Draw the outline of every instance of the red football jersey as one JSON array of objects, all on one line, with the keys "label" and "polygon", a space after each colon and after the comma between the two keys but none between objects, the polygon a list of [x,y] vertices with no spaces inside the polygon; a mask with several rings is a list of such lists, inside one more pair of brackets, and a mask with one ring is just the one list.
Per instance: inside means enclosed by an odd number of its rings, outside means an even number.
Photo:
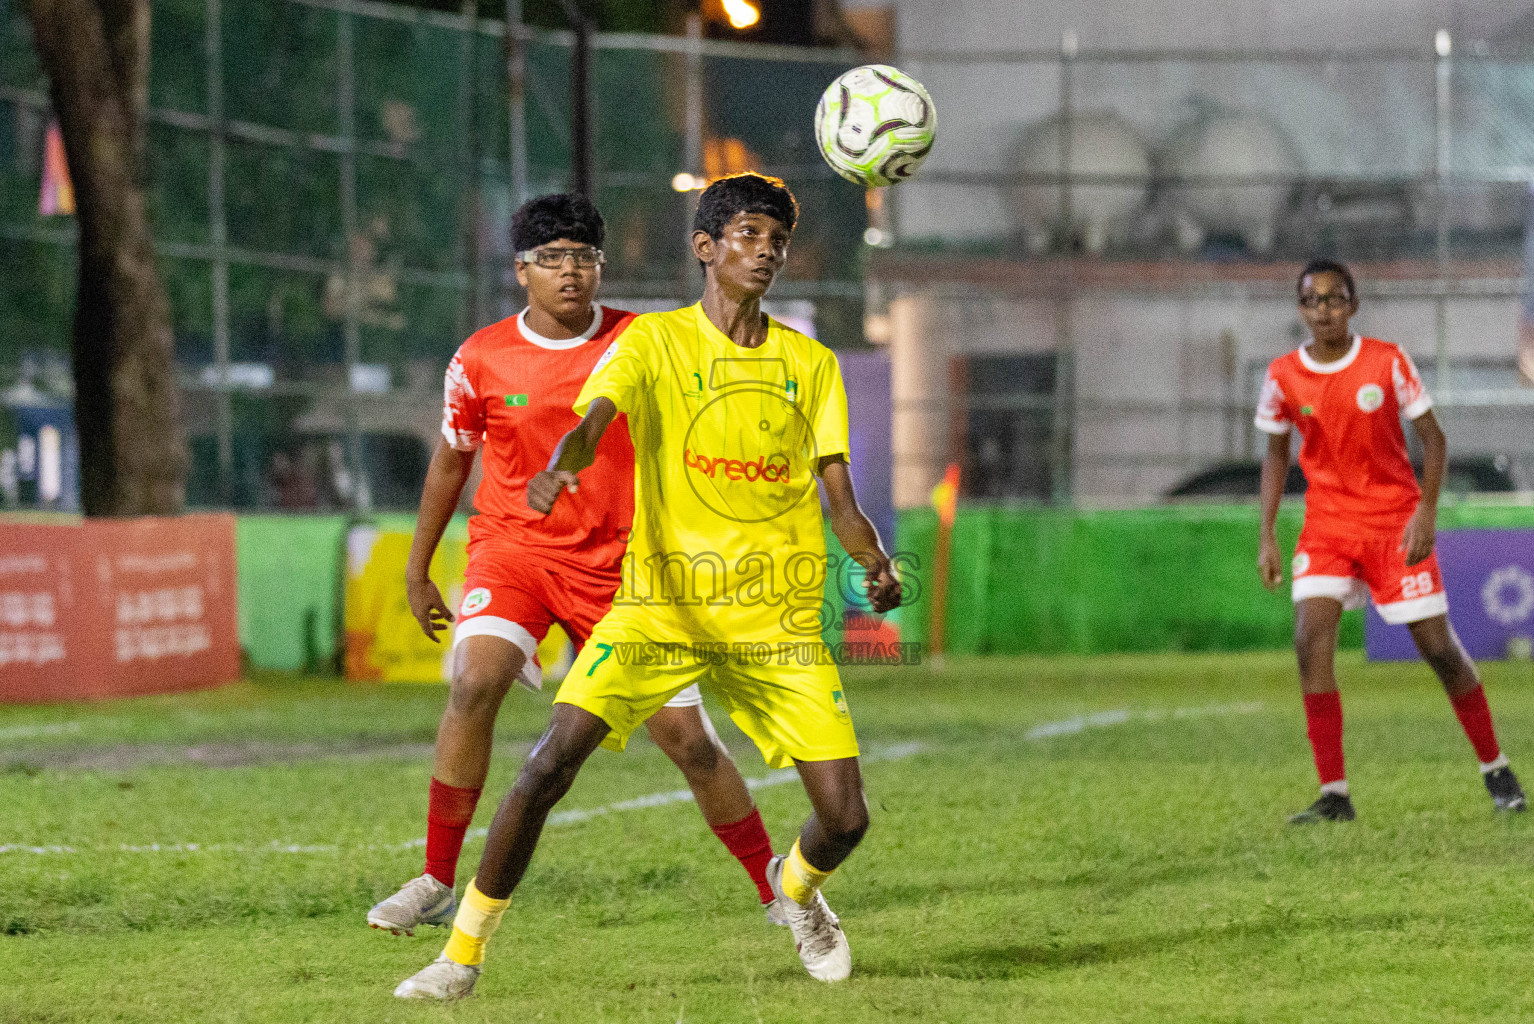
[{"label": "red football jersey", "polygon": [[469,338],[452,358],[446,374],[443,434],[450,445],[463,452],[483,448],[483,478],[474,498],[478,514],[470,519],[470,549],[505,545],[519,557],[541,558],[589,574],[618,576],[633,516],[634,456],[625,418],[621,414],[599,443],[594,463],[580,474],[581,488],[562,496],[548,516],[538,515],[526,505],[526,487],[532,476],[545,468],[556,444],[580,420],[571,409],[594,366],[635,315],[596,305],[592,327],[581,337],[562,340],[542,338],[528,329],[522,314],[484,328]]},{"label": "red football jersey", "polygon": [[1307,479],[1306,510],[1307,523],[1322,517],[1343,529],[1398,530],[1417,506],[1421,493],[1409,460],[1400,418],[1417,419],[1433,405],[1409,356],[1393,343],[1355,336],[1347,355],[1332,363],[1317,363],[1303,347],[1271,362],[1258,404],[1256,426],[1267,433],[1283,435],[1297,426],[1302,437],[1299,461]]}]

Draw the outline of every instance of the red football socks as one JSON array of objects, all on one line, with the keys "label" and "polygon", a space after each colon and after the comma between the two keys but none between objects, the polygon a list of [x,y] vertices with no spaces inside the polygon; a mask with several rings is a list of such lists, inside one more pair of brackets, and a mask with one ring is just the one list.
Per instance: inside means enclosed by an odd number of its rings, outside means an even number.
[{"label": "red football socks", "polygon": [[1450,699],[1452,706],[1481,763],[1486,764],[1498,760],[1500,750],[1483,687],[1478,685],[1473,689]]},{"label": "red football socks", "polygon": [[1322,786],[1343,781],[1345,777],[1342,741],[1343,719],[1339,693],[1335,690],[1326,693],[1302,694],[1307,721],[1307,734],[1312,747],[1315,764]]},{"label": "red football socks", "polygon": [[766,867],[772,856],[771,843],[758,810],[754,809],[747,817],[735,823],[722,826],[714,826],[713,830],[732,855],[740,861],[757,888],[762,904],[770,903],[774,897],[766,876]]},{"label": "red football socks", "polygon": [[430,781],[425,872],[449,887],[454,886],[456,869],[465,837],[481,792],[479,788],[468,789],[447,785],[432,777]]}]

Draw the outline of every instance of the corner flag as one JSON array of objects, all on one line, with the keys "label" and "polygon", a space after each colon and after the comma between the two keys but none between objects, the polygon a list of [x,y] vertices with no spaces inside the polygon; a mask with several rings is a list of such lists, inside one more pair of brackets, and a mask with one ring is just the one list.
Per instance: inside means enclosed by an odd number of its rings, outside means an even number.
[{"label": "corner flag", "polygon": [[942,480],[932,491],[932,501],[938,516],[938,527],[934,555],[932,603],[930,610],[930,629],[928,641],[929,663],[934,670],[941,670],[945,643],[946,603],[952,528],[956,517],[960,478],[960,465],[950,463]]}]

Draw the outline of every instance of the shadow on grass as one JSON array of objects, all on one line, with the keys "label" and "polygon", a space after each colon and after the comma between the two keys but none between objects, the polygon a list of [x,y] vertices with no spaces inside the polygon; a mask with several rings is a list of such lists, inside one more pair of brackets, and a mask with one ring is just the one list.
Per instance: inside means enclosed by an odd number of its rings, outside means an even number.
[{"label": "shadow on grass", "polygon": [[855,898],[843,898],[848,912],[866,913],[887,910],[905,910],[914,905],[942,905],[958,897],[970,896],[1027,898],[1029,894],[1047,890],[1093,890],[1096,896],[1121,898],[1143,889],[1165,885],[1197,882],[1212,876],[1229,879],[1235,869],[1229,863],[1198,865],[1183,861],[1126,870],[1122,865],[1085,868],[1059,877],[997,878],[977,878],[961,882],[945,881],[928,884],[882,884],[857,893]]},{"label": "shadow on grass", "polygon": [[1003,980],[1080,967],[1119,963],[1197,944],[1247,938],[1276,938],[1320,931],[1340,933],[1398,929],[1404,921],[1401,915],[1368,915],[1346,918],[1304,916],[1275,910],[1259,918],[1212,927],[1178,929],[1103,941],[1023,943],[1003,943],[944,948],[923,959],[859,961],[856,970],[863,977],[941,977],[958,980]]}]

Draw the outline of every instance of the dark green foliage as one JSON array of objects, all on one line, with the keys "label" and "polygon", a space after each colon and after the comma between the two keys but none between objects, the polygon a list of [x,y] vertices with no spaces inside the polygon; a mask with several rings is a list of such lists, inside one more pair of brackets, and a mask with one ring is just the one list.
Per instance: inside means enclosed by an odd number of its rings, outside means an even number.
[{"label": "dark green foliage", "polygon": [[0,0],[0,84],[16,87],[39,89],[46,88],[46,81],[30,43],[30,33],[25,14],[16,0]]},{"label": "dark green foliage", "polygon": [[61,353],[68,352],[71,311],[75,286],[72,250],[53,244],[6,242],[0,245],[0,380],[12,380],[22,351],[28,349],[51,349]]},{"label": "dark green foliage", "polygon": [[206,29],[203,0],[154,0],[152,16],[150,106],[192,113],[207,113],[206,51]]},{"label": "dark green foliage", "polygon": [[319,274],[248,266],[235,266],[230,269],[231,358],[237,361],[262,361],[274,363],[283,379],[302,379],[301,366],[341,360],[338,326],[324,311],[325,276]]},{"label": "dark green foliage", "polygon": [[206,261],[163,257],[157,261],[157,269],[166,286],[177,347],[176,355],[178,363],[196,368],[212,362],[212,290],[210,266]]},{"label": "dark green foliage", "polygon": [[[412,379],[410,366],[444,363],[467,331],[499,316],[509,214],[505,61],[500,38],[481,33],[469,40],[454,27],[357,15],[352,21],[357,235],[381,297],[368,299],[360,327],[363,360],[389,365],[396,387]],[[224,162],[226,238],[236,251],[229,268],[231,359],[272,364],[279,380],[335,384],[343,349],[337,273],[349,257],[342,202],[341,21],[334,10],[284,0],[222,1],[223,108],[230,125]],[[677,55],[622,49],[597,51],[593,68],[593,102],[600,204],[609,225],[609,279],[646,283],[646,292],[685,281],[687,200],[668,186],[683,162],[681,60]],[[860,278],[862,211],[856,190],[825,173],[807,140],[813,99],[834,67],[711,59],[705,62],[709,131],[742,139],[765,164],[806,169],[791,183],[805,210],[786,277],[799,280]],[[0,380],[12,374],[21,348],[67,348],[72,291],[72,219],[36,217],[43,106],[0,103],[0,228],[32,233],[36,240],[2,246],[0,266]],[[147,207],[160,245],[210,244],[209,135],[171,117],[147,124]],[[205,0],[153,0],[151,106],[199,116],[208,112]],[[528,47],[527,147],[530,187],[536,194],[568,187],[569,50],[537,41]],[[185,251],[160,256],[174,321],[178,359],[195,372],[213,360],[212,271],[207,259]],[[0,6],[0,83],[46,94],[24,21],[13,0]],[[681,6],[635,0],[603,0],[588,4],[603,31],[676,31]],[[477,324],[474,292],[458,281],[474,251],[467,238],[477,209],[481,267]],[[566,26],[556,0],[527,0],[526,21],[538,27]],[[845,318],[826,317],[832,344],[860,337],[860,310]],[[423,0],[411,5],[457,14],[460,0]],[[273,128],[316,145],[249,137]],[[490,0],[480,5],[481,18],[501,19],[503,5]],[[190,417],[193,435],[213,429],[209,416]],[[262,451],[267,442],[254,437],[240,450]]]},{"label": "dark green foliage", "polygon": [[331,11],[281,1],[277,2],[224,4],[224,72],[226,117],[304,132],[333,133],[338,131],[337,17]]},{"label": "dark green foliage", "polygon": [[152,170],[146,196],[150,220],[154,224],[157,241],[207,244],[209,240],[209,218],[207,165],[210,143],[207,136],[152,122],[146,126],[148,161]]},{"label": "dark green foliage", "polygon": [[336,260],[346,258],[339,197],[340,161],[334,153],[234,140],[229,143],[226,156],[227,216],[230,244],[239,247]]},{"label": "dark green foliage", "polygon": [[[356,20],[357,135],[364,140],[386,142],[397,141],[388,129],[388,106],[402,103],[412,110],[410,121],[416,130],[410,138],[412,151],[439,167],[451,168],[457,149],[462,143],[462,131],[458,114],[459,76],[468,49],[463,32],[425,25],[363,18]],[[496,50],[493,40],[476,35],[472,45]]]}]

